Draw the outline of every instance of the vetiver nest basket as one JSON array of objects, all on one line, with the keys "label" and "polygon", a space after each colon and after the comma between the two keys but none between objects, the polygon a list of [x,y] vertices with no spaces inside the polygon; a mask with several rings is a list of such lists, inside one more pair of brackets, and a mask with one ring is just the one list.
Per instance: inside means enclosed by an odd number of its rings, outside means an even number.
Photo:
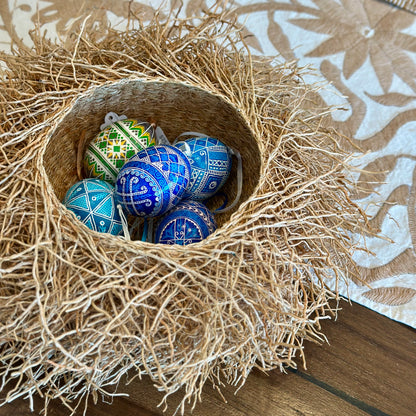
[{"label": "vetiver nest basket", "polygon": [[[332,311],[327,301],[338,296],[326,286],[327,278],[346,278],[353,245],[351,233],[362,233],[367,218],[351,201],[341,137],[324,124],[328,109],[317,108],[315,89],[302,83],[301,72],[295,65],[274,65],[263,59],[251,57],[234,24],[224,23],[224,16],[207,16],[194,25],[188,21],[155,21],[128,32],[109,31],[105,37],[96,40],[93,34],[82,33],[63,47],[34,36],[34,49],[1,55],[5,66],[1,78],[0,229],[0,377],[4,401],[41,394],[46,400],[60,399],[73,409],[87,394],[110,394],[126,373],[150,376],[156,387],[168,395],[179,390],[183,393],[182,407],[187,400],[194,404],[206,380],[218,385],[224,382],[241,385],[253,367],[269,370],[294,365],[295,354],[302,356],[303,340],[319,338],[319,320]],[[67,189],[78,180],[79,149],[98,132],[105,115],[111,111],[142,120],[154,119],[171,141],[183,131],[199,131],[217,138],[241,153],[243,164],[243,191],[238,205],[231,211],[217,216],[218,230],[202,242],[182,247],[154,244],[91,231],[73,217],[61,203]],[[237,191],[234,171],[225,190],[231,201]]]}]

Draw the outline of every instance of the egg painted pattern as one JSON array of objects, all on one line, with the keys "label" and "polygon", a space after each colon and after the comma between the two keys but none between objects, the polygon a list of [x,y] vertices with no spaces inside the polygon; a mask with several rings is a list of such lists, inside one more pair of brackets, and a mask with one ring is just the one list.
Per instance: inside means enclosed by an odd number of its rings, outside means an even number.
[{"label": "egg painted pattern", "polygon": [[[229,148],[217,139],[210,137],[197,137],[185,140],[190,149],[191,176],[190,183],[185,194],[184,198],[195,200],[204,200],[214,195],[225,183],[230,174],[232,163],[232,158]],[[179,141],[176,146],[185,151],[185,145]]]},{"label": "egg painted pattern", "polygon": [[79,220],[92,230],[104,233],[109,233],[115,235],[121,234],[122,230],[122,224],[120,215],[116,205],[114,187],[105,181],[93,178],[89,178],[78,182],[71,187],[67,192],[63,202],[67,209],[73,212]]},{"label": "egg painted pattern", "polygon": [[186,200],[180,202],[175,208],[170,211],[162,218],[157,226],[155,234],[155,243],[172,244],[186,245],[195,243],[203,240],[216,230],[216,223],[213,215],[204,204],[197,201]]},{"label": "egg painted pattern", "polygon": [[155,145],[155,132],[153,127],[150,123],[137,121],[132,119],[127,119],[115,122],[100,132],[87,148],[84,159],[84,168],[87,176],[99,178],[108,182],[114,184],[119,171],[126,161],[145,148]]},{"label": "egg painted pattern", "polygon": [[191,167],[189,161],[181,150],[169,145],[161,145],[144,149],[126,163],[120,171],[116,183],[116,191],[117,199],[130,214],[143,217],[151,217],[163,214],[179,203],[189,183]]}]

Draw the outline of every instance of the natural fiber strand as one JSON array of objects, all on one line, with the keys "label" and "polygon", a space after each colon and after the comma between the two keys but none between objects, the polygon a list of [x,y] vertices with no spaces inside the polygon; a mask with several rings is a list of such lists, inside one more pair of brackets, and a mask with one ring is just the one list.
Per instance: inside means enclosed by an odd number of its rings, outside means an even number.
[{"label": "natural fiber strand", "polygon": [[[0,55],[7,68],[2,70],[0,116],[0,389],[7,392],[4,402],[37,394],[44,396],[46,413],[50,399],[59,399],[73,411],[90,395],[112,396],[111,388],[118,385],[124,375],[148,375],[166,397],[179,390],[184,394],[179,411],[199,400],[202,387],[208,380],[218,387],[225,382],[241,387],[253,367],[265,370],[295,366],[294,356],[303,354],[303,340],[324,340],[319,321],[333,312],[328,302],[338,296],[327,287],[328,278],[348,278],[350,259],[355,247],[352,233],[362,233],[367,226],[365,214],[350,199],[350,184],[347,177],[348,155],[342,148],[342,137],[323,125],[329,109],[312,109],[315,87],[302,83],[302,71],[293,64],[272,65],[269,61],[251,56],[237,27],[224,16],[206,15],[195,24],[186,20],[153,21],[124,33],[110,30],[104,38],[96,39],[93,33],[82,33],[71,43],[59,46],[33,33],[34,49]],[[241,204],[231,212],[218,217],[219,229],[203,242],[187,246],[164,246],[95,233],[83,226],[59,203],[66,191],[77,179],[77,153],[81,132],[90,126],[99,126],[108,110],[124,114],[123,108],[105,108],[115,94],[131,113],[129,90],[143,93],[146,103],[158,102],[158,121],[171,141],[182,131],[195,130],[201,123],[243,154],[244,184]],[[196,112],[191,105],[176,116],[186,104],[187,90],[194,98],[216,106],[217,113],[210,115],[210,104]],[[151,117],[153,109],[142,105],[143,115]],[[93,111],[80,114],[90,104]],[[100,101],[107,90],[109,97]]]}]

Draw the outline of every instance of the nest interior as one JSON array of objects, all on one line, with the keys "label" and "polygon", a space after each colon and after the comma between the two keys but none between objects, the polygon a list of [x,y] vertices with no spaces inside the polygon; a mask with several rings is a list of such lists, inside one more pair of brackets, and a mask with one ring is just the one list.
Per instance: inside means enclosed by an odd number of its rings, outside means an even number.
[{"label": "nest interior", "polygon": [[[90,395],[112,395],[125,374],[148,375],[166,397],[180,390],[182,413],[186,402],[196,403],[207,380],[219,387],[224,382],[241,385],[254,366],[266,370],[296,365],[295,355],[303,356],[303,342],[308,339],[322,340],[319,322],[333,310],[328,302],[338,294],[327,287],[327,280],[350,276],[350,258],[355,246],[352,233],[363,234],[368,228],[365,215],[350,199],[350,183],[346,175],[349,152],[344,150],[342,137],[325,124],[330,109],[320,106],[315,87],[302,83],[302,71],[293,64],[271,65],[271,61],[251,56],[238,27],[229,16],[206,15],[197,22],[157,17],[146,25],[137,20],[137,29],[121,32],[111,30],[99,40],[93,32],[82,32],[62,46],[33,33],[34,49],[19,49],[13,54],[1,54],[0,150],[0,385],[4,402],[41,393],[47,410],[49,401],[57,398],[74,411]],[[183,247],[151,244],[93,232],[76,221],[59,202],[70,185],[76,181],[76,152],[83,129],[94,135],[108,110],[138,118],[155,117],[170,140],[184,130],[197,130],[217,137],[243,154],[244,196],[232,214],[221,219],[221,227],[203,242]],[[231,179],[229,191],[232,196],[235,186]]]},{"label": "nest interior", "polygon": [[[223,143],[240,152],[244,164],[243,175],[243,188],[239,203],[244,202],[253,192],[259,180],[261,165],[260,152],[255,138],[248,124],[235,107],[221,97],[200,88],[183,83],[163,81],[129,80],[96,87],[90,94],[80,97],[51,134],[43,159],[45,169],[51,185],[59,200],[61,201],[69,187],[79,180],[77,169],[77,154],[84,131],[86,144],[98,133],[105,116],[110,111],[143,121],[155,120],[171,142],[182,133],[191,131],[200,132],[209,136],[219,138]],[[234,161],[230,178],[222,190],[230,202],[234,200],[237,189],[237,165]],[[215,215],[218,227],[225,223],[238,208],[239,204],[226,213]],[[212,198],[208,204],[213,210],[221,204],[223,198]]]}]

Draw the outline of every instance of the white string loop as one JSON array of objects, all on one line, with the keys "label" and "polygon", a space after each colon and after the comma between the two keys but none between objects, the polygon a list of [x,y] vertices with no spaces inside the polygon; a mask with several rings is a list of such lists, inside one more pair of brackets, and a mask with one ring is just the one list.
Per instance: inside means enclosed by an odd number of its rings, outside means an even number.
[{"label": "white string loop", "polygon": [[130,234],[126,217],[120,204],[117,204],[117,209],[118,209],[121,220],[123,232],[124,236],[127,241],[131,241]]},{"label": "white string loop", "polygon": [[170,143],[168,139],[161,128],[159,127],[161,126],[157,126],[155,130],[156,141],[156,145],[170,145]]},{"label": "white string loop", "polygon": [[107,113],[104,119],[105,123],[101,124],[100,129],[101,131],[108,127],[115,122],[127,119],[127,116],[123,115],[118,116],[117,114],[113,112],[108,112],[110,113]]},{"label": "white string loop", "polygon": [[211,136],[198,132],[194,132],[188,131],[190,132],[185,132],[180,134],[175,140],[173,144],[175,145],[178,141],[179,138],[186,136],[198,137],[200,138],[209,137]]},{"label": "white string loop", "polygon": [[191,157],[192,155],[192,153],[189,144],[185,141],[179,141],[174,143],[175,146],[179,145],[183,145],[185,148],[185,150],[180,149],[186,156]]},{"label": "white string loop", "polygon": [[218,209],[214,211],[214,214],[223,213],[224,213],[230,210],[235,207],[235,206],[238,202],[241,196],[242,190],[243,179],[242,162],[242,158],[240,153],[236,150],[229,147],[229,149],[232,155],[234,155],[237,159],[237,193],[235,198],[233,202],[228,206],[222,209]]},{"label": "white string loop", "polygon": [[154,218],[150,217],[149,219],[148,217],[148,232],[146,241],[150,243],[152,243],[155,241],[153,240],[154,234]]}]

